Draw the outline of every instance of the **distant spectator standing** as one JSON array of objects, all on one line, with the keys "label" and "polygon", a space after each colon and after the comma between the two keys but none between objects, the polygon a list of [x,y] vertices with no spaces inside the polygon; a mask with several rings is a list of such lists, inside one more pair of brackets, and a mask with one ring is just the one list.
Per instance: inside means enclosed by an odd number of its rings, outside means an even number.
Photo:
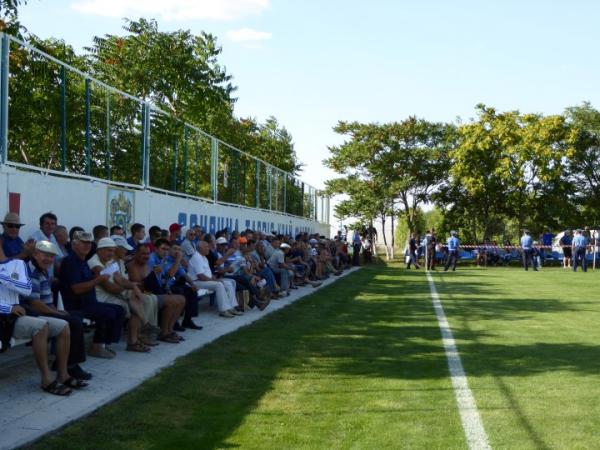
[{"label": "distant spectator standing", "polygon": [[540,250],[540,254],[541,264],[543,265],[545,258],[546,254],[552,254],[552,243],[555,236],[551,231],[551,230],[548,226],[545,231],[541,237],[541,242],[542,246]]},{"label": "distant spectator standing", "polygon": [[406,269],[410,269],[412,263],[416,269],[421,269],[417,261],[418,256],[417,255],[417,251],[419,246],[419,242],[418,233],[414,232],[409,238],[408,247],[408,259]]},{"label": "distant spectator standing", "polygon": [[534,271],[537,271],[537,268],[533,259],[533,239],[530,235],[528,230],[523,230],[523,235],[520,240],[521,244],[523,265],[524,269],[528,272],[529,265],[531,265]]},{"label": "distant spectator standing", "polygon": [[588,243],[588,239],[581,230],[577,230],[574,237],[572,242],[573,256],[573,271],[576,272],[579,265],[581,265],[582,271],[586,272],[587,270],[586,251]]},{"label": "distant spectator standing", "polygon": [[559,241],[559,245],[561,246],[563,253],[563,268],[571,268],[572,252],[572,241],[571,230],[565,230],[562,237]]},{"label": "distant spectator standing", "polygon": [[355,230],[353,236],[353,242],[352,240],[353,248],[353,266],[359,266],[360,264],[360,253],[362,245],[361,240],[360,234],[358,230]]},{"label": "distant spectator standing", "polygon": [[448,254],[446,264],[443,271],[447,271],[452,264],[452,270],[455,271],[459,253],[460,240],[457,237],[457,232],[453,230],[450,233],[450,238],[448,238],[447,243]]}]

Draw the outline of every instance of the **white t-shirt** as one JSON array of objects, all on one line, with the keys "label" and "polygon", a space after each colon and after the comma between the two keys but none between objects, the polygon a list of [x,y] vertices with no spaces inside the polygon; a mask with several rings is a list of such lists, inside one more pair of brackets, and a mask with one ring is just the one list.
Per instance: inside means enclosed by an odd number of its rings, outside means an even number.
[{"label": "white t-shirt", "polygon": [[[114,283],[114,275],[116,272],[120,272],[118,262],[110,261],[105,265],[101,262],[97,254],[88,260],[88,265],[90,269],[97,267],[102,267],[101,275],[110,275],[109,281]],[[95,288],[97,300],[101,302],[105,302],[112,298],[121,298],[106,291],[101,285],[97,285]]]},{"label": "white t-shirt", "polygon": [[188,274],[194,281],[198,279],[198,275],[203,275],[210,278],[212,274],[209,263],[207,258],[199,253],[200,252],[195,252],[193,256],[190,258],[188,268]]},{"label": "white t-shirt", "polygon": [[27,296],[31,294],[32,286],[24,261],[16,259],[0,262],[0,313],[5,314],[10,314],[13,305],[19,305],[19,294]]}]

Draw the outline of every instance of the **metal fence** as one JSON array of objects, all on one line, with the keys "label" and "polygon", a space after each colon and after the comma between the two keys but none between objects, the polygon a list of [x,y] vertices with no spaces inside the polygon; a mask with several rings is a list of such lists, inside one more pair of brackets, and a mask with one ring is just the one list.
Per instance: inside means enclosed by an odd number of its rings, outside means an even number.
[{"label": "metal fence", "polygon": [[99,179],[142,189],[158,190],[215,202],[264,209],[329,223],[329,198],[301,180],[206,133],[192,124],[183,122],[152,104],[114,88],[20,40],[1,32],[0,78],[0,162],[23,168],[40,169],[65,176]]}]

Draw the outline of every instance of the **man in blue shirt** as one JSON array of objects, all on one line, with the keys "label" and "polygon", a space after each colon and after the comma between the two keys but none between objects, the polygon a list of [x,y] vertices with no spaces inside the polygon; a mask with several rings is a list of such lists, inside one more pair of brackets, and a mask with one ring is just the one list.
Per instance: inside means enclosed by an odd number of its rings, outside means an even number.
[{"label": "man in blue shirt", "polygon": [[60,270],[60,289],[64,304],[66,310],[73,314],[80,314],[96,323],[93,343],[87,355],[102,358],[114,358],[116,353],[108,347],[111,343],[119,343],[125,317],[125,312],[121,306],[113,304],[98,302],[95,289],[97,285],[109,280],[110,275],[100,275],[94,278],[85,258],[90,251],[93,238],[91,234],[84,231],[79,231],[74,234],[72,242],[72,252],[62,260]]},{"label": "man in blue shirt", "polygon": [[3,227],[3,233],[1,237],[1,242],[5,256],[9,259],[20,259],[24,260],[29,258],[33,252],[35,243],[31,240],[26,243],[19,237],[19,230],[24,224],[21,223],[18,214],[9,212],[5,215],[4,219],[1,223]]},{"label": "man in blue shirt", "polygon": [[456,264],[458,259],[460,242],[456,236],[457,232],[453,230],[449,233],[452,235],[448,238],[447,242],[448,252],[448,256],[444,271],[447,271],[452,263],[452,270],[455,271],[456,269]]},{"label": "man in blue shirt", "polygon": [[528,271],[529,265],[531,265],[534,271],[538,271],[533,260],[533,240],[528,231],[529,230],[523,230],[523,235],[520,240],[521,244],[523,265],[525,270]]},{"label": "man in blue shirt", "polygon": [[576,272],[579,265],[581,265],[583,273],[587,271],[586,251],[588,243],[588,239],[582,232],[582,230],[577,230],[574,237],[572,241],[573,257],[573,271]]}]

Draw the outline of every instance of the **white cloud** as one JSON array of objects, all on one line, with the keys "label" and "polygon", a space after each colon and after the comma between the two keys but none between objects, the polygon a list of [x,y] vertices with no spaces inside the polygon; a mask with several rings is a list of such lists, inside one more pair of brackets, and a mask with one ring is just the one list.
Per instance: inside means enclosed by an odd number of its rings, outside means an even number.
[{"label": "white cloud", "polygon": [[198,19],[229,20],[236,20],[251,15],[258,14],[270,6],[270,0],[144,0],[77,0],[71,4],[71,8],[83,13],[108,17],[127,17],[135,19],[139,17],[155,18],[167,21]]},{"label": "white cloud", "polygon": [[255,44],[267,40],[271,39],[273,33],[260,31],[249,28],[244,28],[237,30],[232,30],[227,32],[227,36],[230,40],[234,42],[245,43],[253,43]]}]

